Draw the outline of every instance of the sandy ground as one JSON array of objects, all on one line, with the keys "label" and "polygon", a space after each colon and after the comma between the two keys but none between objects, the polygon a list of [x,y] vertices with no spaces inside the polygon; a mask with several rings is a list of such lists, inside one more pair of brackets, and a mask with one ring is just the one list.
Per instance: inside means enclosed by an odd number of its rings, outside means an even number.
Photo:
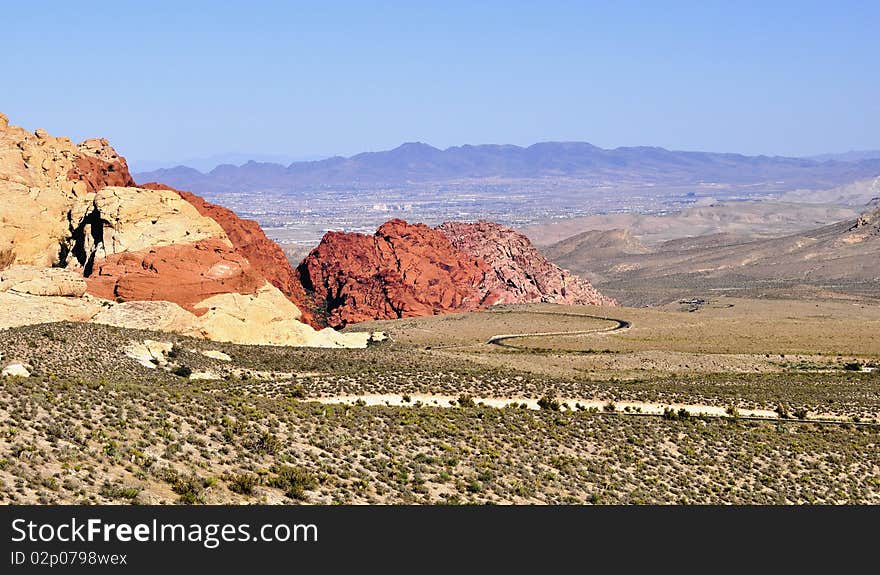
[{"label": "sandy ground", "polygon": [[[385,405],[389,406],[414,407],[420,404],[437,407],[454,407],[458,405],[458,398],[446,395],[436,395],[414,394],[404,397],[400,395],[386,394],[366,394],[362,395],[344,395],[315,398],[308,400],[324,404],[355,404],[359,401],[368,406]],[[660,415],[670,408],[677,412],[683,408],[693,416],[728,417],[727,407],[703,404],[656,403],[633,401],[614,402],[616,412],[627,415],[647,414]],[[489,407],[500,408],[525,405],[527,409],[541,410],[537,399],[508,397],[502,398],[481,398],[473,397],[475,404],[482,404]],[[584,410],[594,408],[603,412],[608,402],[591,398],[565,398],[559,400],[562,410],[575,411],[578,404]],[[779,419],[776,411],[761,409],[738,409],[738,416],[768,419]],[[832,414],[812,413],[807,418],[812,420],[841,421],[846,419]]]}]

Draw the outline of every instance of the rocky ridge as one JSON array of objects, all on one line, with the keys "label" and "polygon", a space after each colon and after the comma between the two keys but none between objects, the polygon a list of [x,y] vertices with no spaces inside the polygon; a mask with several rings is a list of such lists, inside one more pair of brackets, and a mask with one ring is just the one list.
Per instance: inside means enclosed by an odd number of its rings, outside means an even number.
[{"label": "rocky ridge", "polygon": [[550,263],[534,248],[526,237],[508,228],[489,222],[466,223],[450,222],[435,228],[394,219],[382,225],[373,236],[356,233],[329,232],[298,267],[305,288],[312,293],[320,314],[334,327],[360,321],[420,316],[482,309],[494,304],[545,302],[597,305],[615,305],[614,301],[601,295],[587,282]]},{"label": "rocky ridge", "polygon": [[456,250],[444,234],[423,224],[412,224],[399,220],[391,220],[380,227],[373,236],[356,233],[329,232],[298,268],[305,288],[313,293],[321,314],[332,327],[366,320],[424,316],[443,312],[477,310],[483,305],[485,295],[479,287],[490,270],[485,262]]},{"label": "rocky ridge", "polygon": [[78,146],[66,138],[57,138],[40,129],[33,133],[8,124],[6,116],[0,115],[0,201],[4,207],[0,220],[0,328],[49,321],[91,321],[121,326],[148,324],[168,331],[237,343],[364,347],[370,334],[342,334],[330,329],[317,331],[302,321],[303,313],[294,302],[297,285],[291,268],[275,268],[270,261],[282,252],[268,240],[256,224],[240,220],[231,212],[175,190],[136,187],[125,161],[104,139],[87,140]]},{"label": "rocky ridge", "polygon": [[450,241],[455,248],[473,257],[486,262],[493,273],[487,275],[482,285],[492,303],[533,303],[538,302],[574,305],[615,305],[615,301],[600,294],[590,283],[551,263],[534,247],[526,236],[509,228],[488,221],[479,221],[474,223],[447,222],[437,227]]}]

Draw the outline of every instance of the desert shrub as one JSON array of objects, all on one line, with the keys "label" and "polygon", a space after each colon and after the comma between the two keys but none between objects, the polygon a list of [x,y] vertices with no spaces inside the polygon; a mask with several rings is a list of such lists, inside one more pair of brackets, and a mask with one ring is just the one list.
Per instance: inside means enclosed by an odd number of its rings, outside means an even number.
[{"label": "desert shrub", "polygon": [[472,397],[468,395],[460,395],[457,401],[460,407],[466,408],[470,408],[477,407]]},{"label": "desert shrub", "polygon": [[252,495],[254,487],[259,484],[259,479],[256,475],[248,473],[244,473],[233,476],[229,480],[229,490],[235,493],[246,495]]},{"label": "desert shrub", "polygon": [[539,408],[543,410],[554,411],[560,411],[560,402],[554,398],[545,395],[538,400],[538,404]]},{"label": "desert shrub", "polygon": [[862,369],[862,364],[858,362],[848,362],[844,364],[843,369],[847,371],[861,371]]},{"label": "desert shrub", "polygon": [[172,371],[173,374],[183,378],[188,378],[192,373],[192,369],[185,365],[180,365],[175,367]]},{"label": "desert shrub", "polygon": [[221,423],[222,435],[225,441],[231,443],[235,441],[236,436],[240,434],[246,428],[242,422],[234,420],[225,415]]},{"label": "desert shrub", "polygon": [[179,476],[172,482],[172,491],[180,496],[178,502],[189,505],[204,503],[204,494],[205,482],[195,476],[185,477]]},{"label": "desert shrub", "polygon": [[126,487],[118,484],[114,484],[109,482],[105,482],[100,490],[100,494],[105,497],[111,499],[127,499],[132,500],[137,497],[141,490],[139,487]]},{"label": "desert shrub", "polygon": [[796,419],[806,419],[808,415],[808,410],[804,408],[798,408],[800,409],[796,409],[793,413]]},{"label": "desert shrub", "polygon": [[610,401],[603,406],[603,410],[607,412],[612,412],[616,411],[616,405],[611,401]]},{"label": "desert shrub", "polygon": [[268,432],[264,432],[258,435],[252,436],[246,444],[248,448],[256,453],[274,455],[281,449],[281,442],[275,435]]},{"label": "desert shrub", "polygon": [[317,480],[315,476],[306,470],[302,468],[285,465],[277,465],[272,468],[272,472],[276,475],[269,479],[268,485],[284,490],[286,496],[296,499],[304,499],[306,490],[314,489],[317,485]]}]

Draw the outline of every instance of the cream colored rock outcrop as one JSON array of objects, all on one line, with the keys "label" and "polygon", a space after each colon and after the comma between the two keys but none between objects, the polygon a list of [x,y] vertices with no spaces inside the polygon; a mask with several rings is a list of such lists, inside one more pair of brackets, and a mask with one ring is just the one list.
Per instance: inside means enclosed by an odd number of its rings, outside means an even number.
[{"label": "cream colored rock outcrop", "polygon": [[239,343],[254,343],[257,338],[263,343],[271,345],[326,347],[366,347],[371,334],[365,333],[343,334],[329,328],[318,331],[296,320],[302,315],[299,309],[272,285],[267,283],[254,294],[246,295],[236,293],[213,296],[195,305],[196,309],[207,309],[206,313],[198,318],[192,334],[212,340]]},{"label": "cream colored rock outcrop", "polygon": [[80,274],[71,270],[56,268],[39,268],[34,266],[16,265],[0,272],[0,292],[9,292],[42,296],[82,297],[86,292],[86,283]]},{"label": "cream colored rock outcrop", "polygon": [[127,357],[133,359],[146,368],[153,369],[159,366],[164,366],[168,364],[167,358],[167,354],[171,352],[173,344],[169,342],[164,342],[147,339],[142,342],[132,341],[124,348],[124,352]]},{"label": "cream colored rock outcrop", "polygon": [[329,328],[318,331],[296,320],[302,313],[276,288],[267,283],[254,294],[223,294],[206,299],[196,305],[196,309],[206,309],[205,314],[197,316],[170,302],[148,301],[128,302],[113,304],[95,315],[93,322],[118,327],[167,331],[216,341],[245,344],[327,347],[365,348],[371,340],[371,333],[358,333],[344,334]]},{"label": "cream colored rock outcrop", "polygon": [[21,294],[9,291],[0,293],[0,329],[51,322],[71,321],[76,322],[87,322],[102,309],[102,305],[92,298],[74,298],[62,296],[38,296],[27,294]]},{"label": "cream colored rock outcrop", "polygon": [[232,361],[232,358],[227,354],[218,350],[205,350],[200,352],[203,356],[222,361],[227,362]]},{"label": "cream colored rock outcrop", "polygon": [[[71,218],[82,231],[78,236],[85,242],[83,251],[87,253],[95,252],[96,259],[123,252],[130,252],[174,244],[190,243],[209,238],[220,238],[228,247],[232,245],[222,228],[213,219],[203,216],[188,202],[175,193],[165,190],[151,190],[136,188],[107,187],[94,194],[89,194],[79,200],[71,209]],[[96,235],[104,240],[101,245],[94,245],[93,239]],[[101,225],[100,234],[92,234],[93,225]]]},{"label": "cream colored rock outcrop", "polygon": [[87,192],[85,184],[68,181],[67,175],[79,153],[78,149],[68,138],[54,138],[41,131],[37,134],[8,124],[5,119],[0,122],[0,229],[0,246],[10,246],[16,255],[16,262],[47,267],[58,262],[59,244],[66,236],[68,231],[67,213],[78,194]]},{"label": "cream colored rock outcrop", "polygon": [[26,378],[31,376],[28,365],[21,363],[11,363],[4,368],[0,374],[3,377],[19,377]]}]

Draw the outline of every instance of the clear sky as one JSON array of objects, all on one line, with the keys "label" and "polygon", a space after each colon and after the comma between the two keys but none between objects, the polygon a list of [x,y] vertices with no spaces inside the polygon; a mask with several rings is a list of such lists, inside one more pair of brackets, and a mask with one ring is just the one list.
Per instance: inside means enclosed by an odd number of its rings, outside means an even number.
[{"label": "clear sky", "polygon": [[549,140],[584,140],[600,146],[655,145],[678,149],[793,155],[880,148],[880,2],[615,1],[383,2],[152,1],[64,2],[2,2],[0,110],[15,124],[77,139],[104,135],[132,161],[185,159],[234,152],[304,156],[344,154],[392,148],[405,141],[423,141],[439,147],[471,143],[529,144]]}]

